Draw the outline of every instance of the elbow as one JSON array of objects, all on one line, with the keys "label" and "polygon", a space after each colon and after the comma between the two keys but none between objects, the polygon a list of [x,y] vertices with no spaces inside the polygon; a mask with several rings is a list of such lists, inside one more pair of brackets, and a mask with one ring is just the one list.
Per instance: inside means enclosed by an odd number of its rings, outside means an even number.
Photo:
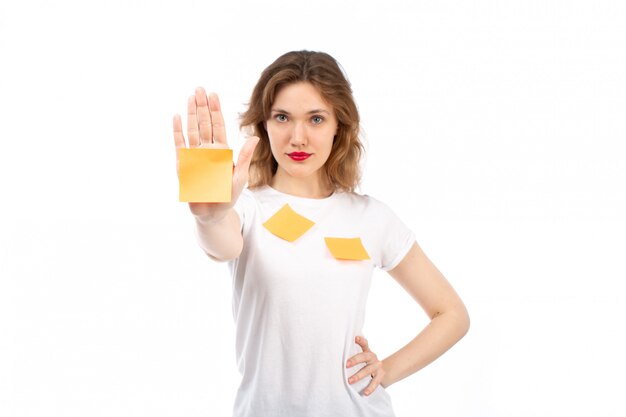
[{"label": "elbow", "polygon": [[469,330],[470,326],[470,319],[469,314],[465,306],[463,304],[455,310],[455,315],[457,326],[459,337],[459,339],[463,338]]},{"label": "elbow", "polygon": [[239,257],[242,251],[243,247],[243,242],[239,242],[239,244],[230,247],[226,250],[221,253],[217,254],[218,253],[212,253],[205,249],[203,249],[206,255],[212,260],[218,262],[226,262],[235,259]]},{"label": "elbow", "polygon": [[447,322],[450,330],[456,342],[465,336],[469,330],[470,326],[470,318],[466,308],[461,302],[461,304],[444,312],[437,312],[430,318],[433,320],[440,317]]},{"label": "elbow", "polygon": [[205,252],[205,253],[210,260],[217,262],[227,262],[235,258],[223,257],[218,257],[207,252]]}]

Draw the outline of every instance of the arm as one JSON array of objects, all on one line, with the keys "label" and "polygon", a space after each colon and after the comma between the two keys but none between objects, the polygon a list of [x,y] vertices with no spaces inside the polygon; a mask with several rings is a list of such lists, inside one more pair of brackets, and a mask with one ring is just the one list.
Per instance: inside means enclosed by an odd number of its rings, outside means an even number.
[{"label": "arm", "polygon": [[[232,199],[230,203],[189,203],[190,210],[195,217],[200,246],[210,258],[221,261],[233,259],[240,255],[243,245],[243,239],[240,232],[241,228],[239,218],[233,207],[248,180],[248,171],[254,150],[259,139],[255,137],[251,137],[242,148],[233,172]],[[188,98],[188,136],[190,148],[199,147],[220,149],[228,147],[222,113],[218,97],[215,93],[207,96],[205,90],[199,87],[195,90],[195,95]],[[185,147],[185,140],[182,130],[181,116],[175,115],[173,123],[174,138],[177,154],[177,170],[178,168],[178,150]]]},{"label": "arm", "polygon": [[382,361],[384,375],[381,382],[382,387],[386,387],[420,370],[443,354],[467,333],[470,321],[468,313],[463,303],[452,287],[445,278],[426,256],[416,242],[400,264],[388,272],[415,300],[432,320],[412,341],[398,351]]},{"label": "arm", "polygon": [[217,261],[225,261],[236,258],[239,256],[243,247],[243,239],[240,230],[241,227],[239,217],[234,209],[230,208],[223,218],[217,220],[210,217],[195,216],[199,245],[210,258]]}]

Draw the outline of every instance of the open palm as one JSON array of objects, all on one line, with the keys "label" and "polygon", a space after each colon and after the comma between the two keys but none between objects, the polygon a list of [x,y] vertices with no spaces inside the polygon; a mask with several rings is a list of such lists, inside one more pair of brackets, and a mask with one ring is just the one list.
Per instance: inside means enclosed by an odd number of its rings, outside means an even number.
[{"label": "open palm", "polygon": [[[187,128],[188,148],[204,148],[223,149],[228,148],[223,116],[217,94],[211,93],[208,97],[203,87],[197,87],[194,95],[189,97],[187,109],[188,119]],[[239,154],[238,159],[233,171],[232,194],[231,203],[188,203],[193,215],[217,219],[224,216],[228,210],[234,205],[248,180],[248,171],[254,150],[259,140],[258,137],[251,137],[246,141]],[[176,149],[177,173],[179,169],[179,154],[178,150],[187,146],[183,134],[181,116],[177,114],[173,120],[173,130]]]}]

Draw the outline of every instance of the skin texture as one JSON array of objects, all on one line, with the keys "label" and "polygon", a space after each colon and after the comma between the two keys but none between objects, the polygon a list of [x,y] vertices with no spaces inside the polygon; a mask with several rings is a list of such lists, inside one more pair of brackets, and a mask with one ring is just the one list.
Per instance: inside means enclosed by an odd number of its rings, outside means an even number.
[{"label": "skin texture", "polygon": [[[363,351],[348,359],[345,367],[350,368],[362,363],[366,364],[362,369],[349,377],[348,382],[352,384],[363,378],[372,377],[371,382],[362,393],[369,396],[379,385],[386,387],[418,371],[443,354],[467,333],[469,326],[469,316],[463,303],[450,284],[415,242],[407,255],[389,274],[409,293],[431,319],[430,323],[411,341],[386,359],[380,360],[370,348],[367,340],[360,335],[354,338]],[[310,83],[300,82],[284,86],[276,95],[270,119],[266,121],[272,152],[278,163],[278,169],[271,183],[272,187],[284,193],[309,198],[325,198],[334,191],[323,182],[320,170],[329,157],[337,127],[337,121],[333,109]],[[196,220],[201,248],[213,259],[223,261],[238,258],[243,246],[239,219],[233,207],[248,179],[248,170],[254,149],[260,138],[252,137],[243,145],[234,169],[232,191],[233,197],[231,203],[189,203],[189,207]],[[188,147],[228,148],[219,100],[216,94],[208,95],[200,86],[188,100]],[[173,123],[174,139],[177,150],[186,146],[180,115],[175,115]],[[294,161],[287,155],[294,151],[311,153],[311,157],[303,161]]]},{"label": "skin texture", "polygon": [[[240,224],[239,219],[233,207],[248,180],[248,171],[254,149],[259,141],[259,137],[250,137],[242,148],[233,172],[232,199],[230,203],[189,203],[189,207],[195,218],[201,246],[207,255],[214,260],[223,261],[238,257],[243,246],[243,239],[240,232]],[[193,95],[189,97],[187,106],[188,120],[187,136],[189,148],[228,148],[224,123],[218,96],[213,93],[208,96],[202,87],[198,87]],[[175,115],[173,121],[173,130],[178,170],[178,149],[186,147],[180,115]]]},{"label": "skin texture", "polygon": [[444,353],[466,334],[469,328],[469,316],[462,301],[449,283],[423,252],[416,242],[407,255],[389,274],[415,299],[432,321],[413,339],[405,346],[384,360],[380,360],[370,349],[366,340],[355,340],[364,351],[350,358],[346,366],[350,367],[363,362],[368,365],[356,373],[354,382],[371,375],[373,379],[363,393],[369,396],[378,385],[386,387],[418,371],[433,361]]},{"label": "skin texture", "polygon": [[[288,194],[311,198],[324,198],[334,191],[321,181],[321,169],[329,157],[335,135],[337,131],[337,122],[332,106],[325,101],[312,84],[305,82],[301,82],[288,85],[279,90],[272,106],[271,117],[266,123],[272,153],[278,164],[278,168],[270,186],[280,191]],[[293,151],[313,154],[309,158],[303,161],[293,161],[287,154]]]}]

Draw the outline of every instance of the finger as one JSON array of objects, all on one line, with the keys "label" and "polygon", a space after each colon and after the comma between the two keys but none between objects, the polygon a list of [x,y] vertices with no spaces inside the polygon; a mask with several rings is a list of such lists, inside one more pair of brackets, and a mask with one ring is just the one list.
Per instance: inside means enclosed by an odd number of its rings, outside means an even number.
[{"label": "finger", "polygon": [[375,364],[371,364],[364,367],[356,373],[349,378],[348,381],[350,384],[354,383],[363,378],[373,374],[377,369],[377,367]]},{"label": "finger", "polygon": [[185,141],[182,130],[182,123],[180,115],[176,114],[173,119],[173,131],[176,153],[176,169],[178,175],[179,169],[179,149],[185,148]]},{"label": "finger", "polygon": [[185,141],[184,136],[182,130],[182,125],[181,116],[178,114],[176,114],[173,119],[173,132],[175,145],[176,149],[185,147]]},{"label": "finger", "polygon": [[219,100],[218,95],[214,93],[211,93],[208,98],[212,129],[213,137],[214,142],[219,143],[226,145],[227,143],[224,121]]},{"label": "finger", "polygon": [[370,351],[368,344],[368,340],[363,337],[357,336],[355,339],[357,344],[359,344],[362,348],[364,352],[369,351]]},{"label": "finger", "polygon": [[200,141],[198,129],[197,115],[196,114],[197,109],[195,96],[190,96],[188,99],[188,109],[187,113],[188,117],[188,124],[187,129],[188,133],[189,147],[192,148],[198,147],[200,145]]},{"label": "finger", "polygon": [[233,182],[237,192],[241,191],[248,179],[248,173],[250,164],[256,147],[260,139],[255,136],[249,138],[241,149],[238,156],[237,163],[234,170],[233,177]]},{"label": "finger", "polygon": [[346,366],[348,368],[352,367],[360,363],[366,363],[374,358],[374,354],[371,352],[362,352],[357,354],[352,357],[347,361]]},{"label": "finger", "polygon": [[379,386],[382,380],[382,376],[377,375],[372,379],[370,383],[365,389],[363,392],[364,395],[368,396],[372,393],[373,393],[375,389]]},{"label": "finger", "polygon": [[195,92],[195,98],[197,109],[198,126],[200,137],[200,143],[213,143],[213,138],[211,117],[208,100],[205,89],[199,86]]}]

